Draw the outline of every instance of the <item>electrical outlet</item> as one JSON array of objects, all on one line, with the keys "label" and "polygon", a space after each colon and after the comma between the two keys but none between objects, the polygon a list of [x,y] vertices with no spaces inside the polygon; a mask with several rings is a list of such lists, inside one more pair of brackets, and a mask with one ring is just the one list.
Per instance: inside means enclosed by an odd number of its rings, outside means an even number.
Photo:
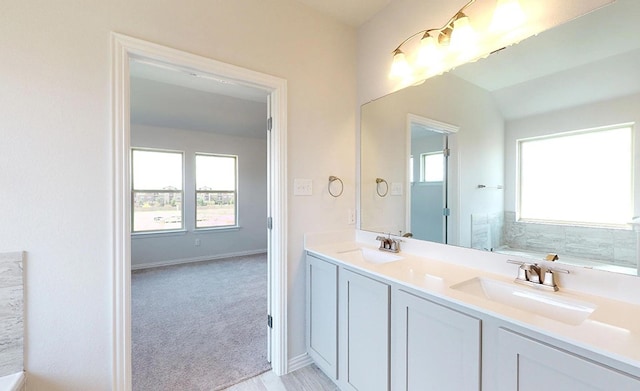
[{"label": "electrical outlet", "polygon": [[350,225],[355,224],[356,217],[354,209],[348,209],[347,214],[347,224]]},{"label": "electrical outlet", "polygon": [[297,196],[311,196],[312,194],[312,180],[310,179],[294,179],[294,195]]},{"label": "electrical outlet", "polygon": [[200,246],[201,242],[202,241],[198,238],[196,238],[195,241],[195,246]]}]

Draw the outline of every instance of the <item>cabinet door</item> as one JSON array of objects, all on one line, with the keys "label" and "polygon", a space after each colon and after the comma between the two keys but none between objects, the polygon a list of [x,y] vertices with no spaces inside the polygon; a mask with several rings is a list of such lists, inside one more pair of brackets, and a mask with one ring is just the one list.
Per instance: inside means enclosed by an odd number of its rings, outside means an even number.
[{"label": "cabinet door", "polygon": [[394,364],[392,373],[394,390],[420,391],[427,390],[450,390],[463,391],[480,390],[481,386],[480,376],[481,372],[481,321],[477,319],[403,291],[394,291],[393,302],[394,321],[393,326],[393,360]]},{"label": "cabinet door", "polygon": [[390,354],[389,349],[390,289],[389,285],[344,269],[340,269],[340,373],[339,378],[342,390],[373,391],[389,391],[389,362]]},{"label": "cabinet door", "polygon": [[319,367],[329,376],[335,380],[337,376],[337,305],[338,266],[311,255],[307,255],[307,326],[306,330],[307,352]]},{"label": "cabinet door", "polygon": [[640,380],[629,375],[568,352],[501,328],[498,335],[499,353],[498,359],[500,371],[498,379],[500,391],[537,391],[541,389],[552,390],[609,391],[625,391],[640,390]]}]

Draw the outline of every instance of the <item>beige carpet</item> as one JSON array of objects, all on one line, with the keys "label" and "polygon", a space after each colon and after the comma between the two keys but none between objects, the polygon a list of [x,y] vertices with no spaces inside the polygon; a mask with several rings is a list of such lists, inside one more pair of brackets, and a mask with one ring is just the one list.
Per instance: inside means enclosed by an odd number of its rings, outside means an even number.
[{"label": "beige carpet", "polygon": [[133,391],[160,391],[219,390],[270,369],[266,356],[267,333],[266,329],[267,289],[267,271],[266,254],[257,255],[136,271],[132,272],[132,343]]}]

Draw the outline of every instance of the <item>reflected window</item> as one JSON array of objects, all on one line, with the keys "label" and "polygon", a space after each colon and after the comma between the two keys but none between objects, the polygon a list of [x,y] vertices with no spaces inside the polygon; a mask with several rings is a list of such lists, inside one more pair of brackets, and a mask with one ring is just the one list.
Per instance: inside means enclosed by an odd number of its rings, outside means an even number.
[{"label": "reflected window", "polygon": [[183,152],[139,149],[132,149],[131,160],[132,173],[131,178],[132,200],[132,233],[140,232],[178,230],[183,229]]},{"label": "reflected window", "polygon": [[444,178],[444,155],[442,151],[434,152],[421,154],[421,182],[442,182]]},{"label": "reflected window", "polygon": [[196,154],[196,228],[209,228],[237,226],[237,157],[225,155]]},{"label": "reflected window", "polygon": [[519,164],[518,186],[519,194],[519,220],[530,221],[579,224],[597,226],[625,226],[632,218],[633,176],[633,137],[631,125],[624,125],[558,134],[537,138],[518,140]]}]

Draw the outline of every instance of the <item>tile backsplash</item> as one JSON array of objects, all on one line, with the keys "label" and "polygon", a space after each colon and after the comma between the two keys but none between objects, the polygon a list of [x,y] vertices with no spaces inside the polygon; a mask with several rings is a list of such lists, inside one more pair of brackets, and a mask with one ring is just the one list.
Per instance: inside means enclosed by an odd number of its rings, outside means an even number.
[{"label": "tile backsplash", "polygon": [[23,307],[24,303],[23,294],[23,252],[13,252],[11,253],[0,253],[0,377],[3,376],[23,371],[23,340],[24,332]]}]

